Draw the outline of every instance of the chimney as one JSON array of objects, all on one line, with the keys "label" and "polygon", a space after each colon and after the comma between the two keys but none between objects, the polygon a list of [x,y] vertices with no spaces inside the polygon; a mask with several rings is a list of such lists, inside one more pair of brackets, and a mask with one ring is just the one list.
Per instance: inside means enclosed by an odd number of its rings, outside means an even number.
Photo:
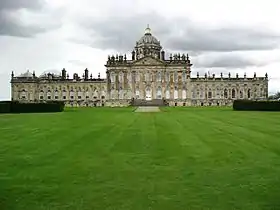
[{"label": "chimney", "polygon": [[66,78],[66,71],[64,67],[62,70],[62,80],[65,80]]},{"label": "chimney", "polygon": [[161,59],[164,60],[165,60],[165,51],[161,51]]},{"label": "chimney", "polygon": [[89,72],[87,68],[84,70],[84,77],[85,75],[84,79],[87,80],[89,79]]}]

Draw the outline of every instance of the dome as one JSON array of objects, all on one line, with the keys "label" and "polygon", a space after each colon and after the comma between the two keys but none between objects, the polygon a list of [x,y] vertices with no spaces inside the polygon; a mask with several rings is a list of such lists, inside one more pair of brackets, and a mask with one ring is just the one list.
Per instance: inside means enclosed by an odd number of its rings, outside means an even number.
[{"label": "dome", "polygon": [[54,77],[60,77],[61,75],[60,71],[54,70],[48,70],[44,71],[40,76],[41,78],[44,77],[48,77],[48,74],[50,74]]},{"label": "dome", "polygon": [[17,77],[25,77],[23,78],[33,77],[33,75],[28,69],[27,72],[21,74]]},{"label": "dome", "polygon": [[158,39],[156,38],[151,34],[151,30],[149,26],[149,24],[145,30],[145,32],[144,37],[143,35],[137,43],[136,41],[137,46],[146,45],[156,45],[160,47],[160,41],[156,40]]}]

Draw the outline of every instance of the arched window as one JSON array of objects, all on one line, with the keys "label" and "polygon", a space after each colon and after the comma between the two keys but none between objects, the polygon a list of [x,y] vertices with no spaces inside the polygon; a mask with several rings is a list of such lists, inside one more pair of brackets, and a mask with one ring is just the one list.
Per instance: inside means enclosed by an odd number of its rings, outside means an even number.
[{"label": "arched window", "polygon": [[157,90],[157,99],[161,99],[162,97],[162,92],[161,87],[158,87]]},{"label": "arched window", "polygon": [[236,94],[235,89],[232,89],[232,98],[236,98]]},{"label": "arched window", "polygon": [[251,97],[251,91],[252,90],[248,89],[247,94],[248,99],[252,98]]},{"label": "arched window", "polygon": [[[111,90],[111,99],[115,99],[115,90],[113,87]],[[94,95],[93,93],[95,100],[97,97],[95,92],[94,90]]]},{"label": "arched window", "polygon": [[161,72],[158,72],[157,75],[157,81],[160,82],[161,82]]},{"label": "arched window", "polygon": [[149,72],[146,72],[145,75],[145,81],[149,81]]},{"label": "arched window", "polygon": [[166,72],[165,79],[168,83],[169,81],[170,76],[169,72]]},{"label": "arched window", "polygon": [[216,89],[216,97],[219,98],[220,98],[220,90],[218,86]]},{"label": "arched window", "polygon": [[70,99],[73,100],[74,100],[74,99],[75,94],[72,88],[69,94],[70,94]]},{"label": "arched window", "polygon": [[106,95],[104,88],[102,88],[101,94],[101,98],[104,99],[105,99]]},{"label": "arched window", "polygon": [[91,98],[90,97],[90,96],[88,89],[85,93],[86,100],[87,99]]},{"label": "arched window", "polygon": [[174,73],[174,82],[178,82],[178,72],[176,70]]},{"label": "arched window", "polygon": [[138,72],[136,72],[136,81],[138,81],[139,83],[140,79],[140,73]]},{"label": "arched window", "polygon": [[82,93],[81,89],[79,89],[78,94],[78,99],[81,100],[83,99],[83,91]]},{"label": "arched window", "polygon": [[121,71],[119,74],[119,81],[121,84],[124,80],[124,75]]},{"label": "arched window", "polygon": [[26,90],[24,88],[20,93],[20,99],[27,99],[27,94],[28,94]]},{"label": "arched window", "polygon": [[145,91],[147,93],[145,93],[147,98],[148,95],[148,97],[152,97],[152,95],[151,88],[149,87],[147,87]]},{"label": "arched window", "polygon": [[[98,91],[95,87],[93,94],[93,96],[96,100],[98,97]],[[114,91],[113,90],[113,92],[114,92]]]},{"label": "arched window", "polygon": [[243,98],[243,90],[240,90],[240,98]]},{"label": "arched window", "polygon": [[209,97],[211,100],[212,96],[212,90],[210,88],[208,91],[207,97],[208,95],[208,99]]},{"label": "arched window", "polygon": [[136,88],[135,94],[137,99],[141,98],[140,97],[140,93],[139,88]]},{"label": "arched window", "polygon": [[39,100],[44,100],[44,91],[42,90],[40,90],[39,96]]},{"label": "arched window", "polygon": [[192,99],[195,99],[197,97],[196,92],[196,90],[194,88],[192,91]]},{"label": "arched window", "polygon": [[57,89],[56,89],[54,93],[54,97],[57,101],[59,98],[59,93]]},{"label": "arched window", "polygon": [[113,72],[112,71],[110,77],[112,78],[110,78],[112,83],[115,82],[115,73]]},{"label": "arched window", "polygon": [[174,92],[174,99],[178,99],[178,91],[177,87],[175,87]]},{"label": "arched window", "polygon": [[182,76],[182,81],[185,82],[186,82],[186,71],[183,71]]},{"label": "arched window", "polygon": [[224,91],[224,98],[227,99],[228,97],[228,90],[226,88]]},{"label": "arched window", "polygon": [[63,89],[62,94],[63,99],[66,100],[67,98],[67,93],[65,89]]},{"label": "arched window", "polygon": [[124,95],[122,87],[120,87],[119,90],[119,99],[123,99]]},{"label": "arched window", "polygon": [[51,94],[51,90],[49,89],[47,93],[47,99],[50,100],[52,99]]},{"label": "arched window", "polygon": [[170,99],[170,92],[169,87],[167,87],[165,95],[166,95],[166,99]]},{"label": "arched window", "polygon": [[182,91],[182,98],[185,99],[187,98],[187,92],[185,88],[185,86]]}]

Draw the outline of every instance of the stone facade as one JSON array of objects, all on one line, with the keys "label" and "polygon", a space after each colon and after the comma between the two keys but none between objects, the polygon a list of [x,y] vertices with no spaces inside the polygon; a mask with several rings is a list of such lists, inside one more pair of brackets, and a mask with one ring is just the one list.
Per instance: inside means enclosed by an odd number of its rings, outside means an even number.
[{"label": "stone facade", "polygon": [[92,78],[86,68],[81,79],[76,73],[70,80],[64,68],[61,73],[47,72],[36,78],[35,73],[27,72],[16,77],[12,74],[11,84],[12,86],[12,100],[32,101],[64,100],[68,106],[127,106],[133,98],[138,99],[165,99],[170,106],[211,106],[232,105],[233,100],[240,99],[265,100],[268,96],[268,78],[267,74],[263,77],[257,77],[255,73],[253,78],[247,78],[246,74],[241,78],[237,74],[233,76],[229,73],[225,78],[222,74],[218,76],[206,74],[191,77],[191,69],[192,65],[188,54],[177,54],[171,55],[166,59],[165,52],[162,48],[159,41],[152,35],[149,26],[145,31],[144,36],[137,42],[130,59],[127,59],[126,55],[109,56],[106,65],[106,78]]}]

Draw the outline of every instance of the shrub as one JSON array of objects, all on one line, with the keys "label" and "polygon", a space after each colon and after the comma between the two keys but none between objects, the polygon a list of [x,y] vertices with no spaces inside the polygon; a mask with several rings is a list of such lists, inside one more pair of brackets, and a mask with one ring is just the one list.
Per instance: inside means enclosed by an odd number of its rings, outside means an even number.
[{"label": "shrub", "polygon": [[235,100],[233,104],[233,109],[236,110],[257,111],[280,111],[280,101],[260,101],[242,100]]},{"label": "shrub", "polygon": [[0,101],[0,113],[10,113],[11,112],[11,108],[10,103],[9,101]]},{"label": "shrub", "polygon": [[49,112],[61,112],[64,110],[65,104],[64,102],[60,101],[56,101],[41,103],[23,103],[16,101],[11,101],[7,102],[0,102],[0,113],[30,113]]}]

